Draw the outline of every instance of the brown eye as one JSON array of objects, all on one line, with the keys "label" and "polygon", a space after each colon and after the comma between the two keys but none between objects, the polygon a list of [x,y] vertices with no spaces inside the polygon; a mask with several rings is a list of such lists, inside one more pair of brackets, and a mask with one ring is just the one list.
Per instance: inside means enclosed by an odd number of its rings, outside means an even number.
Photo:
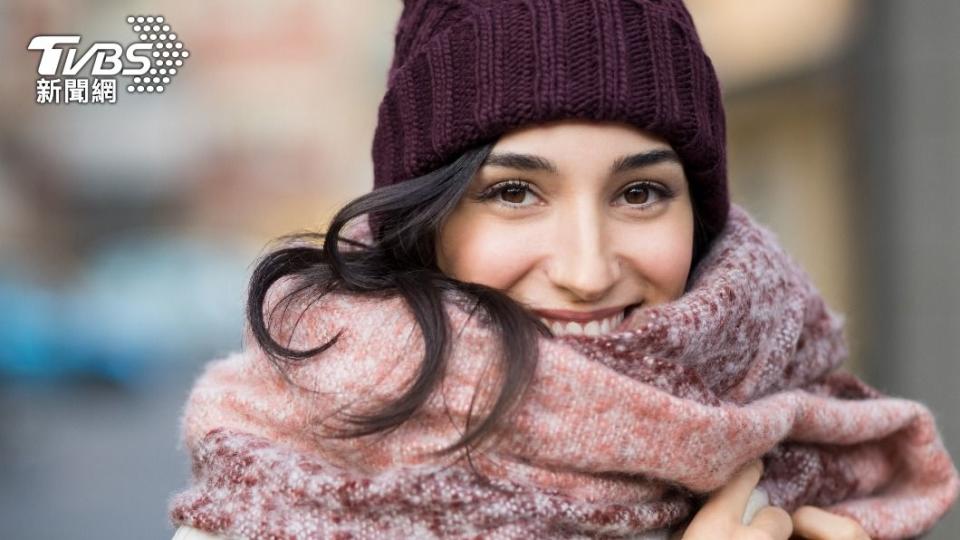
[{"label": "brown eye", "polygon": [[659,206],[664,203],[673,196],[673,192],[668,188],[659,183],[648,181],[641,181],[629,186],[620,193],[618,200],[622,199],[625,204],[638,210],[645,211]]},{"label": "brown eye", "polygon": [[643,204],[647,203],[650,197],[650,188],[643,185],[636,185],[627,189],[624,193],[625,201],[630,204]]},{"label": "brown eye", "polygon": [[474,198],[480,201],[488,201],[501,207],[518,210],[527,209],[535,205],[539,198],[528,182],[521,180],[507,180],[496,184],[486,189]]},{"label": "brown eye", "polygon": [[502,188],[500,192],[501,199],[507,202],[517,204],[523,203],[526,196],[527,191],[526,187],[518,185],[512,185]]}]

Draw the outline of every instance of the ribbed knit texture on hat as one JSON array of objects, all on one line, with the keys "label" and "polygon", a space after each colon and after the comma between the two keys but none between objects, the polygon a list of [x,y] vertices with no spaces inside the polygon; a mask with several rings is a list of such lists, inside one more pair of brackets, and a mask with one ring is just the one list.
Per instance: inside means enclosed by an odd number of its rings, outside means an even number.
[{"label": "ribbed knit texture on hat", "polygon": [[681,156],[698,212],[711,238],[723,227],[729,211],[725,151],[725,122],[718,81],[711,62],[703,50],[690,15],[680,0],[406,0],[396,29],[395,51],[373,141],[374,189],[417,177],[452,161],[470,147],[487,142],[518,126],[565,118],[623,121],[665,138]]}]

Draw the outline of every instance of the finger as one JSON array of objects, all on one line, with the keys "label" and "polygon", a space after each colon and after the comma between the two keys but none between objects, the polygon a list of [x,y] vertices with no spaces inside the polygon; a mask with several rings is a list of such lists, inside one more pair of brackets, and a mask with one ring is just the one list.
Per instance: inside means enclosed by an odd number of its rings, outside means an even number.
[{"label": "finger", "polygon": [[855,540],[870,540],[868,536],[857,521],[847,517],[834,514],[813,506],[803,506],[792,514],[793,525],[796,533],[811,540],[832,540],[836,539]]},{"label": "finger", "polygon": [[790,514],[785,510],[779,507],[771,506],[765,506],[757,512],[755,516],[748,526],[762,530],[768,534],[775,540],[788,540],[793,531],[793,523]]},{"label": "finger", "polygon": [[724,486],[720,488],[711,495],[697,516],[702,515],[705,510],[707,515],[721,515],[739,525],[749,498],[754,488],[761,477],[763,468],[762,462],[758,459],[746,465]]}]

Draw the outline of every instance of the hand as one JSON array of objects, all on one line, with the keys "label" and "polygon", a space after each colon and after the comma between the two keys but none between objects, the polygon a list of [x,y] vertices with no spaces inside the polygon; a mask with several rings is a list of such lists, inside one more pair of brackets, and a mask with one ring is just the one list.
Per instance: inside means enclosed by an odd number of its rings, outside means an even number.
[{"label": "hand", "polygon": [[[743,540],[788,540],[794,529],[790,514],[781,508],[772,506],[765,506],[756,512],[749,524],[744,525],[742,521],[749,498],[762,474],[763,466],[759,459],[741,469],[730,482],[713,493],[684,530],[676,532],[671,536],[671,540],[716,540],[720,539]],[[807,516],[801,513],[805,526]]]},{"label": "hand", "polygon": [[799,537],[814,540],[870,540],[870,538],[857,521],[847,517],[834,514],[813,506],[803,506],[796,510],[792,515],[793,528]]}]

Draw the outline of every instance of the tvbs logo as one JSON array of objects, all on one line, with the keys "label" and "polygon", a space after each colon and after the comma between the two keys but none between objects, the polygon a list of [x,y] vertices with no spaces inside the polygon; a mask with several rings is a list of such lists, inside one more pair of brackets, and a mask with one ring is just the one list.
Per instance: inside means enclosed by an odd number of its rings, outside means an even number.
[{"label": "tvbs logo", "polygon": [[[63,51],[58,45],[78,45],[82,37],[75,35],[41,35],[33,38],[28,45],[28,49],[42,51],[37,74],[47,76],[60,74],[69,76],[76,75],[94,58],[90,73],[94,76],[116,75],[121,73],[125,75],[141,75],[147,72],[150,66],[150,52],[154,46],[148,43],[135,43],[129,46],[124,55],[124,49],[117,43],[95,42],[78,61],[76,58],[78,49],[72,47],[67,50],[66,60],[61,71],[61,60]],[[126,68],[121,59],[123,55],[131,63],[139,64],[134,68]]]},{"label": "tvbs logo", "polygon": [[[125,46],[112,42],[94,42],[81,54],[79,46],[81,35],[39,35],[32,38],[26,49],[41,52],[37,70],[40,77],[37,82],[37,103],[114,103],[116,99],[116,76],[132,77],[126,88],[129,93],[162,93],[190,55],[163,16],[128,16],[127,21],[140,40]],[[90,79],[75,77],[89,65]]]}]

